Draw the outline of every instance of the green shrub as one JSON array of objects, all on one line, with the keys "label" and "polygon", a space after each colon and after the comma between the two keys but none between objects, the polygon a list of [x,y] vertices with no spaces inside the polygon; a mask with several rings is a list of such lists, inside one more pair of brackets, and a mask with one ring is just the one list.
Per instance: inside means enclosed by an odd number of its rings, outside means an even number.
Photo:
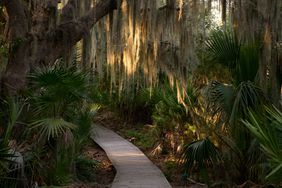
[{"label": "green shrub", "polygon": [[179,164],[175,161],[166,161],[164,165],[164,170],[165,176],[169,179],[167,180],[172,180],[173,176],[177,175],[175,173],[177,170],[178,172],[179,166]]},{"label": "green shrub", "polygon": [[87,182],[91,182],[95,181],[96,177],[95,173],[96,174],[100,164],[99,163],[98,161],[94,160],[83,155],[79,155],[75,160],[76,173],[77,177],[80,181]]},{"label": "green shrub", "polygon": [[133,143],[137,145],[139,147],[144,150],[149,149],[150,149],[154,146],[155,142],[155,140],[153,136],[149,133],[148,134],[148,130],[142,129],[144,130],[129,130],[125,132],[126,137],[132,139]]}]

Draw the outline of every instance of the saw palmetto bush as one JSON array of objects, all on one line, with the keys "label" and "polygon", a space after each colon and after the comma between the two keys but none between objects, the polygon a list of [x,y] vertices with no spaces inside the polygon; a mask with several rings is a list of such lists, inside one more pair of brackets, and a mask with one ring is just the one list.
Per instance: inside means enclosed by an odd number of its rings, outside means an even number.
[{"label": "saw palmetto bush", "polygon": [[125,90],[120,90],[114,86],[105,78],[102,83],[99,83],[99,80],[97,80],[97,83],[94,83],[91,88],[90,95],[91,100],[105,107],[109,107],[114,110],[126,121],[131,121],[137,123],[151,123],[151,117],[152,109],[154,105],[154,95],[152,95],[152,88],[149,88],[142,85],[138,85],[136,80],[133,79],[130,87]]},{"label": "saw palmetto bush", "polygon": [[[116,109],[126,120],[130,120],[136,123],[148,124],[152,125],[148,133],[152,138],[149,145],[154,145],[152,154],[168,153],[175,154],[179,149],[178,145],[183,145],[183,140],[182,138],[186,123],[191,120],[190,110],[197,102],[197,91],[190,81],[188,82],[186,90],[182,92],[186,93],[186,95],[183,99],[183,101],[179,101],[179,94],[176,87],[171,87],[167,77],[162,77],[162,82],[158,85],[154,87],[145,87],[141,86],[132,90],[132,93],[128,94],[123,92],[119,94],[114,92],[109,96],[110,100],[104,100],[106,95],[103,91],[95,90],[92,96],[107,102],[109,102],[112,109]],[[151,144],[151,141],[155,142]]]},{"label": "saw palmetto bush", "polygon": [[156,139],[160,141],[157,144],[156,149],[157,149],[163,152],[170,152],[175,155],[180,151],[183,145],[184,139],[184,135],[185,125],[188,123],[192,123],[191,110],[197,103],[197,91],[195,87],[190,82],[186,89],[186,95],[183,101],[181,102],[178,101],[178,96],[177,92],[175,88],[171,88],[168,83],[163,85],[163,88],[158,88],[153,92],[155,103],[152,114],[152,118],[154,126],[155,131],[153,132]]},{"label": "saw palmetto bush", "polygon": [[224,84],[220,83],[216,81],[212,81],[206,88],[205,95],[206,99],[209,103],[209,107],[212,109],[213,113],[221,112],[227,122],[231,125],[233,125],[238,121],[241,116],[245,116],[247,114],[248,108],[254,108],[263,103],[264,95],[260,88],[250,81],[242,82],[236,87],[232,85]]},{"label": "saw palmetto bush", "polygon": [[74,67],[67,67],[60,65],[38,70],[30,76],[32,94],[30,98],[33,112],[36,116],[30,125],[31,129],[35,129],[39,131],[39,137],[49,140],[51,138],[56,138],[63,135],[65,133],[74,130],[77,126],[73,124],[74,117],[76,113],[80,112],[83,108],[83,106],[87,96],[87,74],[78,70]]},{"label": "saw palmetto bush", "polygon": [[79,70],[74,66],[66,67],[62,65],[56,65],[56,66],[39,69],[34,73],[30,75],[31,84],[31,88],[33,92],[32,100],[33,100],[35,108],[35,113],[38,113],[40,116],[40,113],[44,112],[44,116],[48,115],[52,117],[64,116],[66,118],[68,117],[68,113],[75,107],[83,102],[87,95],[87,86],[88,88],[87,79],[87,73],[83,72]]},{"label": "saw palmetto bush", "polygon": [[88,143],[91,131],[92,122],[93,118],[100,107],[99,105],[98,105],[95,104],[91,105],[87,108],[82,110],[73,117],[75,117],[73,121],[76,126],[77,124],[77,127],[74,132],[74,134],[75,150],[79,151]]},{"label": "saw palmetto bush", "polygon": [[261,108],[262,104],[266,102],[263,92],[256,84],[257,73],[258,69],[258,44],[245,44],[239,41],[236,37],[236,35],[229,31],[216,30],[212,33],[210,38],[206,44],[206,48],[208,56],[206,60],[210,63],[218,63],[224,65],[229,68],[233,76],[233,84],[226,84],[215,81],[212,81],[206,88],[205,96],[208,106],[214,116],[221,120],[221,131],[224,124],[225,132],[217,131],[217,134],[224,143],[229,147],[230,155],[227,157],[229,161],[233,161],[234,167],[236,170],[234,174],[235,181],[240,183],[253,178],[254,174],[259,174],[253,170],[261,158],[260,156],[254,157],[253,154],[257,154],[258,144],[253,144],[253,139],[249,132],[246,128],[239,120],[246,117],[248,113],[248,109],[253,109],[253,110]]},{"label": "saw palmetto bush", "polygon": [[[30,110],[33,116],[30,121],[29,127],[32,138],[36,138],[37,142],[33,143],[39,147],[43,147],[48,154],[48,160],[46,157],[39,155],[43,163],[49,167],[45,169],[40,169],[43,171],[40,178],[44,180],[46,184],[60,185],[64,185],[70,182],[73,177],[74,179],[75,160],[79,155],[88,138],[91,127],[91,118],[94,114],[95,109],[89,105],[92,103],[88,99],[88,75],[86,71],[83,72],[79,70],[74,66],[55,65],[55,66],[39,69],[30,75],[30,87],[31,93],[29,98],[30,106]],[[34,169],[29,169],[29,171],[32,175]],[[32,164],[30,167],[33,168]]]},{"label": "saw palmetto bush", "polygon": [[88,157],[81,155],[80,155],[76,158],[75,162],[76,164],[77,178],[82,181],[92,182],[97,179],[96,175],[96,171],[99,167],[101,165],[99,161],[94,160]]},{"label": "saw palmetto bush", "polygon": [[230,31],[224,31],[220,29],[219,29],[211,31],[210,38],[206,41],[206,52],[205,50],[206,55],[205,59],[214,63],[218,63],[223,64],[230,68],[232,70],[234,70],[238,61],[240,52],[240,43],[236,37],[236,35]]},{"label": "saw palmetto bush", "polygon": [[248,120],[244,120],[243,122],[250,131],[258,140],[260,144],[262,150],[267,157],[270,163],[270,167],[266,176],[266,180],[277,183],[281,185],[282,181],[281,176],[282,178],[282,112],[277,109],[278,108],[272,107],[265,107],[265,111],[260,112],[254,112],[250,111]]}]

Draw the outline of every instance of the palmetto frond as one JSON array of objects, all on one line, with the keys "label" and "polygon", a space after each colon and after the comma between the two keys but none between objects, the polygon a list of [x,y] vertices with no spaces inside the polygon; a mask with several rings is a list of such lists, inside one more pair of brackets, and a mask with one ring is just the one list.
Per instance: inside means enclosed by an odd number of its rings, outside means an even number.
[{"label": "palmetto frond", "polygon": [[[6,144],[7,144],[9,140],[12,133],[12,130],[20,116],[25,105],[24,101],[23,103],[19,98],[11,98],[6,101],[4,99],[3,104],[5,105],[1,106],[6,109],[4,110],[3,108],[3,112],[4,113],[0,112],[0,116],[7,116],[8,118],[6,122],[4,138],[3,142]],[[5,114],[6,113],[8,114]]]},{"label": "palmetto frond", "polygon": [[229,122],[233,124],[237,121],[239,117],[246,114],[248,109],[253,108],[261,104],[264,99],[264,95],[260,88],[253,83],[249,81],[245,82],[241,82],[239,86],[235,88],[231,85],[224,84],[217,82],[212,82],[207,88],[206,93],[205,91],[206,98],[211,108],[215,112],[220,112],[226,114]]},{"label": "palmetto frond", "polygon": [[45,118],[47,119],[42,119],[35,122],[34,122],[30,125],[31,129],[38,129],[39,131],[40,138],[46,139],[48,140],[51,138],[55,138],[60,136],[68,131],[70,131],[76,128],[76,125],[72,124],[73,123],[68,122],[61,118]]},{"label": "palmetto frond", "polygon": [[35,86],[40,87],[38,88],[59,89],[58,86],[61,86],[66,85],[62,88],[67,89],[69,89],[67,91],[74,89],[75,90],[84,89],[87,75],[87,73],[79,71],[74,67],[66,67],[62,65],[56,65],[56,66],[39,69],[37,69],[34,73],[30,75],[31,80]]},{"label": "palmetto frond", "polygon": [[195,141],[185,146],[184,149],[183,153],[182,158],[184,162],[185,170],[187,171],[192,170],[193,166],[197,165],[201,168],[205,168],[213,164],[219,160],[219,155],[216,148],[212,142],[207,138],[206,139]]},{"label": "palmetto frond", "polygon": [[195,141],[185,146],[183,151],[182,158],[182,159],[184,163],[184,176],[189,176],[189,174],[195,167],[199,169],[200,171],[200,175],[203,179],[205,182],[209,184],[209,179],[208,174],[206,170],[209,166],[210,167],[220,160],[220,158],[216,148],[212,142],[207,138],[204,139]]},{"label": "palmetto frond", "polygon": [[235,88],[231,85],[224,84],[214,81],[208,85],[208,86],[205,91],[205,96],[209,105],[214,112],[215,113],[219,112],[223,112],[227,113],[228,116],[230,116],[232,112],[232,103],[234,99],[235,95]]},{"label": "palmetto frond", "polygon": [[231,32],[219,30],[216,30],[211,33],[210,39],[206,41],[207,53],[209,61],[215,62],[226,65],[227,66],[231,69],[234,69],[239,58],[240,48],[240,44],[235,35]]},{"label": "palmetto frond", "polygon": [[275,125],[275,127],[281,131],[282,131],[282,112],[277,109],[276,107],[270,108],[266,107],[266,110],[270,116],[269,119],[270,117],[273,122],[273,125]]},{"label": "palmetto frond", "polygon": [[229,31],[216,30],[212,32],[210,38],[206,42],[206,51],[207,59],[209,62],[222,64],[226,66],[230,69],[234,76],[236,85],[240,84],[240,82],[249,81],[254,81],[256,77],[258,69],[258,56],[259,52],[258,49],[258,45],[254,44],[241,44],[238,40],[235,34]]},{"label": "palmetto frond", "polygon": [[253,82],[248,81],[246,82],[241,82],[239,86],[236,89],[234,99],[232,106],[232,112],[230,116],[230,123],[233,124],[237,121],[240,116],[245,116],[247,113],[247,109],[253,109],[259,105],[262,104],[265,99],[264,95],[261,89],[254,84]]},{"label": "palmetto frond", "polygon": [[262,115],[254,112],[249,112],[249,121],[243,121],[244,124],[259,141],[262,149],[268,158],[272,166],[272,170],[266,177],[267,179],[272,180],[276,180],[280,181],[282,176],[282,113],[278,109],[274,107],[270,108],[266,107],[266,113]]},{"label": "palmetto frond", "polygon": [[45,114],[48,112],[55,113],[55,115],[60,115],[65,111],[67,106],[72,105],[83,100],[86,97],[88,84],[87,83],[87,73],[82,72],[77,70],[73,67],[57,66],[52,67],[43,69],[39,69],[34,73],[30,75],[33,90],[37,90],[39,94],[32,97],[35,107],[35,111],[37,114],[42,112]]}]

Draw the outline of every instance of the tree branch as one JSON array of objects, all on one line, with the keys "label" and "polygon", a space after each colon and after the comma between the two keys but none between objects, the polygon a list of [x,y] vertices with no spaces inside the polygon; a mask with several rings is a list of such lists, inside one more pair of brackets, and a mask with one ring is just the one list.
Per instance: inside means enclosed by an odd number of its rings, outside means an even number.
[{"label": "tree branch", "polygon": [[93,9],[89,11],[87,15],[81,18],[80,21],[86,25],[87,29],[91,29],[98,20],[99,20],[110,12],[117,8],[117,0],[103,0],[105,1],[100,1]]},{"label": "tree branch", "polygon": [[116,0],[105,0],[101,1],[94,7],[84,16],[80,18],[77,20],[72,20],[68,22],[62,23],[53,31],[49,32],[46,39],[50,41],[51,40],[59,51],[58,50],[58,55],[62,55],[63,51],[65,51],[67,47],[68,48],[72,47],[74,45],[86,35],[90,30],[98,20],[99,20],[110,12],[116,8]]},{"label": "tree branch", "polygon": [[63,7],[61,17],[61,23],[67,22],[68,21],[73,20],[73,19],[75,15],[75,9],[77,6],[77,0],[68,0],[67,4]]},{"label": "tree branch", "polygon": [[[114,9],[116,8],[116,0],[102,0],[84,16],[76,20],[72,20],[68,22],[62,23],[55,28],[38,36],[32,36],[35,38],[30,38],[23,41],[11,55],[3,80],[3,85],[9,93],[14,94],[22,89],[24,89],[27,83],[26,76],[29,72],[31,67],[36,64],[36,66],[43,64],[52,64],[65,53],[69,51],[72,47],[88,33],[95,23]],[[20,0],[4,0],[10,19],[13,32],[11,35],[14,39],[27,37],[28,29],[27,25],[28,21],[20,2]],[[36,48],[32,47],[36,46]]]},{"label": "tree branch", "polygon": [[68,53],[73,46],[80,40],[89,33],[91,28],[93,27],[95,23],[114,9],[116,8],[116,0],[102,0],[94,7],[84,16],[76,20],[72,20],[64,23],[59,24],[57,27],[41,36],[36,40],[37,46],[38,47],[35,52],[33,58],[33,62],[38,65],[39,64],[44,64],[46,65],[54,63],[56,59],[61,58],[64,54]]}]

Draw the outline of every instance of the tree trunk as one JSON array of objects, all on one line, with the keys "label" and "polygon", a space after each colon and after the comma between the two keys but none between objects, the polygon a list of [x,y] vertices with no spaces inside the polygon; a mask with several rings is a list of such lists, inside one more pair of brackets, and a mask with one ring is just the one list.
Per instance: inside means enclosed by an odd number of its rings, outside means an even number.
[{"label": "tree trunk", "polygon": [[224,25],[225,26],[226,25],[226,21],[227,7],[227,1],[225,0],[221,0],[222,14],[221,16],[222,22]]},{"label": "tree trunk", "polygon": [[[7,41],[9,41],[9,57],[5,75],[3,79],[3,83],[2,87],[10,88],[11,91],[16,90],[16,88],[22,88],[26,85],[25,81],[26,79],[21,77],[23,75],[27,75],[30,69],[28,56],[27,55],[30,49],[27,41],[28,25],[28,21],[24,11],[23,5],[22,5],[20,0],[5,0],[3,2],[6,9],[9,17],[7,31]],[[11,94],[15,94],[12,91]]]},{"label": "tree trunk", "polygon": [[281,47],[279,47],[279,44],[282,39],[282,11],[281,13],[282,1],[280,0],[274,0],[270,1],[260,0],[234,0],[233,3],[234,7],[232,11],[233,17],[233,25],[234,29],[240,40],[245,41],[243,42],[257,43],[258,41],[262,41],[261,46],[261,50],[259,54],[259,68],[258,73],[259,79],[259,83],[261,87],[265,93],[272,103],[278,107],[281,99],[281,84],[282,80],[281,69]]},{"label": "tree trunk", "polygon": [[281,29],[281,21],[282,23],[281,14],[280,10],[282,5],[280,0],[276,0],[271,2],[264,2],[260,4],[266,6],[261,8],[263,11],[264,28],[263,33],[263,44],[262,51],[260,59],[260,71],[259,69],[260,81],[261,87],[265,90],[272,103],[276,106],[281,108],[281,104],[279,104],[281,97],[281,77],[282,79],[281,70],[281,59],[279,58],[280,54],[278,45],[282,38]]}]

